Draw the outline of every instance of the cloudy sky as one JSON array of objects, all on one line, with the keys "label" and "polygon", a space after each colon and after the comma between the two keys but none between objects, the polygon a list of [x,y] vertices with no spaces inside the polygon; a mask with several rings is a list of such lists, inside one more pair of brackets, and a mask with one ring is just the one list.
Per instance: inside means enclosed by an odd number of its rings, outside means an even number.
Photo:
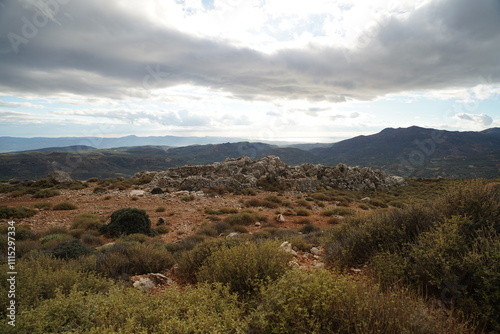
[{"label": "cloudy sky", "polygon": [[400,0],[396,1],[306,0],[0,0],[0,136],[30,137],[155,135],[243,137],[256,140],[285,140],[309,142],[329,142],[358,135],[375,133],[387,127],[406,127],[414,125],[451,130],[479,130],[500,126],[500,0]]}]

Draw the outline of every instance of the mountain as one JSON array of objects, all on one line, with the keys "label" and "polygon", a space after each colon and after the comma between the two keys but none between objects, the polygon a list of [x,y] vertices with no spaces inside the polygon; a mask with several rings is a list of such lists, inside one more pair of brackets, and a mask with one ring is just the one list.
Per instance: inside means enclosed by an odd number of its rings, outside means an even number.
[{"label": "mountain", "polygon": [[150,145],[157,146],[184,146],[198,144],[233,142],[241,142],[245,139],[237,138],[213,137],[188,137],[166,136],[156,136],[140,137],[133,135],[129,136],[115,138],[93,137],[63,137],[55,138],[39,137],[31,138],[9,137],[0,137],[0,152],[9,152],[30,151],[42,149],[50,147],[85,146],[94,147],[100,149],[106,149],[118,147],[146,146]]},{"label": "mountain", "polygon": [[404,176],[427,177],[433,177],[437,176],[466,178],[479,177],[485,177],[492,178],[499,177],[500,155],[500,128],[494,128],[478,132],[465,132],[438,130],[413,126],[408,128],[387,128],[376,134],[367,136],[360,136],[336,143],[327,148],[314,148],[309,151],[318,156],[323,163],[332,164],[345,163],[349,165],[368,166],[385,170],[391,173]]},{"label": "mountain", "polygon": [[305,163],[336,165],[340,163],[380,169],[395,175],[411,177],[484,178],[500,178],[500,128],[493,128],[478,132],[464,132],[437,130],[413,126],[408,128],[387,128],[376,134],[365,136],[360,136],[328,145],[322,144],[282,147],[265,143],[245,142],[227,143],[175,147],[164,145],[144,145],[134,146],[120,145],[114,148],[98,149],[88,146],[55,147],[34,151],[0,154],[0,179],[37,179],[45,177],[52,170],[66,170],[76,179],[86,179],[92,177],[108,178],[106,177],[130,176],[137,172],[145,170],[164,170],[169,168],[192,164],[207,164],[245,155],[255,159],[274,154],[289,165],[299,165]]}]

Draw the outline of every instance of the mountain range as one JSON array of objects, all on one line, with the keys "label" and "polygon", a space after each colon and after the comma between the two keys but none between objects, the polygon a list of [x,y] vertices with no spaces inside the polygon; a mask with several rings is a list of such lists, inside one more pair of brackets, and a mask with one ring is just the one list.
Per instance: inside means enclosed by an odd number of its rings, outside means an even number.
[{"label": "mountain range", "polygon": [[[408,128],[387,128],[376,134],[356,137],[331,144],[314,144],[282,146],[264,143],[242,141],[175,147],[164,145],[140,145],[142,137],[107,138],[106,146],[113,143],[126,144],[113,148],[102,148],[103,142],[98,143],[99,149],[84,143],[92,143],[88,138],[63,141],[55,141],[38,139],[40,144],[49,143],[56,144],[41,148],[29,148],[28,138],[23,138],[24,152],[0,153],[0,179],[36,179],[44,177],[53,170],[66,170],[76,179],[128,176],[143,170],[164,170],[168,168],[190,164],[206,164],[246,155],[254,159],[269,155],[275,155],[288,164],[295,165],[306,163],[333,165],[340,163],[370,167],[384,170],[392,174],[407,177],[485,178],[500,178],[500,128],[493,128],[478,132],[464,132],[430,129],[413,126]],[[1,137],[0,146],[5,149],[8,141],[3,139],[10,137]]]}]

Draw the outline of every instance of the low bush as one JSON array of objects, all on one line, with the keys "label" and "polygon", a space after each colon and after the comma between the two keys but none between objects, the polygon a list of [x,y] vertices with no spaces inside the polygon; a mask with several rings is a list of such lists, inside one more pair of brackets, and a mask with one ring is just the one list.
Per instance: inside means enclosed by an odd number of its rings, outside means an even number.
[{"label": "low bush", "polygon": [[357,210],[348,208],[341,207],[337,207],[335,208],[329,209],[322,212],[321,213],[322,216],[324,216],[328,217],[336,215],[339,216],[348,216],[355,215]]},{"label": "low bush", "polygon": [[103,241],[98,237],[94,235],[86,233],[83,233],[80,237],[81,242],[92,247],[95,247],[103,245]]},{"label": "low bush", "polygon": [[261,243],[253,242],[249,244],[243,244],[232,247],[224,247],[210,254],[203,263],[196,276],[198,281],[209,282],[220,282],[229,286],[231,291],[237,293],[243,297],[250,297],[256,293],[262,286],[282,276],[288,270],[288,265],[291,255],[279,249],[279,243],[272,241],[265,241]]},{"label": "low bush", "polygon": [[77,209],[77,206],[69,202],[62,202],[57,204],[52,207],[52,210],[73,210]]},{"label": "low bush", "polygon": [[160,212],[165,212],[166,210],[166,208],[162,206],[158,207],[155,209],[155,212],[162,213]]},{"label": "low bush", "polygon": [[133,208],[123,208],[112,213],[110,223],[101,227],[100,232],[108,237],[117,237],[123,234],[144,233],[142,234],[151,235],[154,233],[151,227],[151,222],[148,216],[144,210]]},{"label": "low bush", "polygon": [[93,250],[79,240],[75,239],[70,241],[64,241],[58,244],[52,251],[52,255],[57,258],[68,259],[75,259],[80,257],[91,253]]},{"label": "low bush", "polygon": [[207,258],[215,252],[225,248],[233,247],[240,244],[240,241],[235,239],[214,239],[196,245],[193,249],[181,254],[177,261],[178,265],[177,271],[180,277],[189,282],[193,283],[197,281],[197,277],[196,276],[200,268]]},{"label": "low bush", "polygon": [[278,208],[279,206],[277,203],[265,200],[257,199],[259,198],[253,198],[251,199],[246,201],[245,204],[248,207],[264,207],[273,209],[274,208]]},{"label": "low bush", "polygon": [[295,214],[298,216],[309,216],[310,214],[310,212],[304,208],[298,208],[294,210]]},{"label": "low bush", "polygon": [[104,220],[103,218],[97,215],[88,213],[83,213],[76,216],[75,217],[72,224],[71,229],[82,229],[87,231],[88,230],[99,230],[103,224]]},{"label": "low bush", "polygon": [[304,233],[302,234],[307,234],[320,231],[321,229],[318,227],[314,225],[309,223],[300,229],[299,232]]},{"label": "low bush", "polygon": [[28,218],[34,216],[36,213],[36,211],[32,209],[22,206],[13,207],[5,206],[0,206],[0,219],[11,219],[15,218],[19,219],[24,218]]},{"label": "low bush", "polygon": [[164,244],[153,243],[127,244],[114,244],[102,254],[98,254],[96,262],[96,267],[98,271],[109,277],[115,278],[119,278],[142,274],[163,272],[171,267],[174,263],[174,259],[172,255],[166,248]]},{"label": "low bush", "polygon": [[241,213],[232,215],[225,218],[224,221],[230,225],[250,225],[255,223],[259,221],[266,221],[265,217],[260,217],[257,213],[253,212],[243,212]]},{"label": "low bush", "polygon": [[52,208],[52,203],[48,202],[42,202],[33,204],[34,209],[44,210],[48,210]]},{"label": "low bush", "polygon": [[382,208],[386,208],[389,206],[386,203],[380,200],[376,199],[372,199],[368,201],[369,204],[373,206]]},{"label": "low bush", "polygon": [[161,234],[166,234],[170,232],[170,228],[168,226],[162,225],[161,226],[157,226],[155,229],[156,233]]},{"label": "low bush", "polygon": [[33,194],[33,198],[47,198],[57,196],[61,195],[60,194],[60,192],[58,190],[54,189],[42,189],[37,191]]},{"label": "low bush", "polygon": [[244,315],[244,311],[236,296],[230,293],[227,288],[220,285],[199,285],[195,287],[188,287],[184,288],[172,287],[163,291],[159,294],[145,294],[137,289],[115,286],[107,293],[92,292],[86,293],[73,289],[68,295],[58,294],[53,299],[42,302],[39,306],[20,317],[16,327],[17,333],[30,333],[34,334],[57,333],[147,333],[155,334],[166,333],[232,333],[242,326]]},{"label": "low bush", "polygon": [[262,290],[260,303],[255,312],[249,316],[247,332],[257,333],[396,333],[473,333],[473,331],[452,317],[437,311],[430,312],[423,301],[405,291],[399,291],[383,292],[376,286],[367,281],[355,280],[347,276],[336,275],[324,270],[309,272],[301,270],[294,270],[288,272],[279,279]]}]

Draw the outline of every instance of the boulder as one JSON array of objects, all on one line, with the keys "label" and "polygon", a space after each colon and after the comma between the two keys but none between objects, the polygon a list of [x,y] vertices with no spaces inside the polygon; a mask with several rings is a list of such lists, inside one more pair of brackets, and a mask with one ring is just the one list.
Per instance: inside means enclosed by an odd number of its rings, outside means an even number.
[{"label": "boulder", "polygon": [[159,285],[169,285],[173,284],[173,280],[169,278],[162,274],[156,273],[149,273],[151,274],[139,275],[131,277],[131,281],[133,282],[133,287],[142,290],[146,292],[150,291],[153,288]]},{"label": "boulder", "polygon": [[69,173],[62,171],[58,170],[60,171],[54,171],[49,174],[48,177],[50,179],[56,183],[58,184],[65,183],[69,183],[73,182],[73,180],[70,175]]}]

